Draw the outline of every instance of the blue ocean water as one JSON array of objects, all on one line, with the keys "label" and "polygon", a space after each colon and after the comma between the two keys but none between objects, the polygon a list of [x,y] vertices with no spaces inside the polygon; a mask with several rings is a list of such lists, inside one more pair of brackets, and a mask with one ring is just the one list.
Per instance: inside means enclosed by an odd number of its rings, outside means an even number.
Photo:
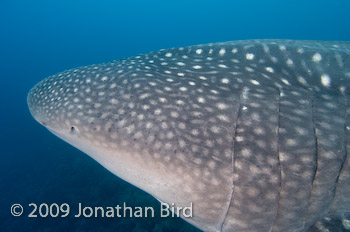
[{"label": "blue ocean water", "polygon": [[[0,161],[0,231],[197,231],[194,227],[177,218],[75,218],[71,216],[64,218],[27,218],[31,210],[30,203],[62,204],[67,203],[73,206],[79,202],[92,206],[108,206],[126,203],[131,206],[151,206],[159,209],[159,203],[147,194],[116,177],[86,155],[57,138],[33,120],[29,113],[26,103],[27,92],[35,83],[48,76],[67,69],[84,65],[104,62],[165,48],[213,42],[257,38],[273,38],[327,40],[350,40],[350,0],[310,0],[306,1],[250,0],[186,0],[168,1],[154,0],[144,1],[140,0],[122,1],[62,0],[58,1],[36,0],[32,1],[16,0],[0,0],[0,70],[1,82],[0,100],[1,104]],[[20,217],[11,216],[10,207],[16,203],[22,204],[24,208],[24,215]]]}]

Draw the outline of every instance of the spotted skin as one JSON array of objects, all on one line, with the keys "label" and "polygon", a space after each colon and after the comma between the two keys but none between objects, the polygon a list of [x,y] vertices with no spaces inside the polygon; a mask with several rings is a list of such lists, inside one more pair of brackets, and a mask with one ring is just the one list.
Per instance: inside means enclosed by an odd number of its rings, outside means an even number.
[{"label": "spotted skin", "polygon": [[350,148],[349,134],[350,124],[350,42],[297,41],[285,40],[247,40],[168,49],[98,65],[92,65],[69,70],[49,77],[37,84],[28,94],[28,105],[34,118],[57,136],[85,152],[113,173],[151,194],[162,201],[184,207],[193,203],[193,218],[183,218],[204,231],[304,231],[328,214],[342,217],[349,212],[350,168],[348,152]]}]

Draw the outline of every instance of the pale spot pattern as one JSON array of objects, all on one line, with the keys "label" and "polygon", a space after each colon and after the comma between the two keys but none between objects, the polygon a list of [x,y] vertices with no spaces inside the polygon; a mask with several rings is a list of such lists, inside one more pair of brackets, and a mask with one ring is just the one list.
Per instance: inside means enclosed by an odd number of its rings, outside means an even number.
[{"label": "pale spot pattern", "polygon": [[322,56],[318,53],[315,53],[312,58],[312,61],[315,62],[320,62],[322,60]]},{"label": "pale spot pattern", "polygon": [[[193,202],[194,214],[188,221],[194,222],[204,231],[302,231],[330,212],[349,208],[348,188],[349,164],[345,162],[348,146],[349,125],[350,45],[346,42],[295,41],[287,40],[248,40],[166,49],[107,63],[76,68],[51,76],[37,84],[28,94],[28,104],[35,119],[68,142],[81,149],[119,176],[165,202],[179,205]],[[344,210],[336,213],[344,215]]]},{"label": "pale spot pattern", "polygon": [[249,60],[253,60],[254,58],[254,54],[251,53],[247,53],[246,55],[246,59]]},{"label": "pale spot pattern", "polygon": [[330,87],[331,81],[330,76],[327,74],[322,74],[321,77],[321,82],[324,87]]}]

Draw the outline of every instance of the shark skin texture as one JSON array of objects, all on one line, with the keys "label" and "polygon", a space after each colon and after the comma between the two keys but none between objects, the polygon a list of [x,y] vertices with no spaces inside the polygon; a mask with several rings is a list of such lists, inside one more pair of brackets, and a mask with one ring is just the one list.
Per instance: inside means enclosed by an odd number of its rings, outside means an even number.
[{"label": "shark skin texture", "polygon": [[205,231],[306,231],[318,221],[328,215],[343,218],[350,212],[350,163],[349,159],[350,143],[350,42],[303,41],[283,40],[245,40],[166,49],[107,63],[81,67],[62,72],[44,79],[30,90],[27,101],[32,116],[55,135],[89,155],[114,174],[152,195],[161,201],[179,207],[193,206],[193,217],[182,217],[188,222]]}]

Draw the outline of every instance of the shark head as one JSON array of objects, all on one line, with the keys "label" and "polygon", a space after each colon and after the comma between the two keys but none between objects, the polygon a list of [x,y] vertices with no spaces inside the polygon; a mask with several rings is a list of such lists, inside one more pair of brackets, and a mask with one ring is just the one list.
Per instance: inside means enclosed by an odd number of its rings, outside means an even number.
[{"label": "shark head", "polygon": [[[211,89],[210,96],[204,96],[204,89],[199,89],[194,78],[181,83],[173,77],[163,76],[169,71],[155,52],[152,56],[146,55],[106,64],[84,67],[49,77],[36,85],[28,95],[28,104],[33,117],[55,135],[86,153],[116,175],[151,194],[161,201],[181,207],[188,206],[198,200],[198,206],[194,206],[194,212],[207,212],[205,217],[196,219],[198,225],[205,225],[205,221],[224,216],[225,210],[221,206],[228,204],[231,188],[230,179],[231,169],[217,169],[215,175],[210,174],[223,162],[220,157],[224,154],[225,165],[230,167],[231,159],[232,133],[231,101],[228,96],[216,103],[220,89],[205,87]],[[208,204],[200,202],[210,189],[213,193],[209,197]],[[226,189],[224,194],[214,193],[218,187]],[[154,71],[156,61],[164,70]],[[214,106],[201,109],[205,104],[214,104]],[[183,64],[179,61],[176,65],[181,69]],[[221,108],[221,113],[218,117],[215,112]],[[200,139],[204,132],[205,140]],[[163,52],[165,58],[170,54]],[[209,202],[215,202],[216,208]],[[181,71],[176,76],[181,77]],[[226,182],[225,187],[219,187]],[[216,124],[221,121],[221,125]]]},{"label": "shark head", "polygon": [[[86,66],[69,70],[44,79],[30,90],[27,101],[31,113],[36,120],[57,136],[86,153],[114,174],[149,193],[161,201],[181,207],[193,205],[193,216],[185,220],[206,231],[237,230],[283,231],[287,229],[306,229],[329,212],[333,205],[350,205],[343,196],[350,188],[344,176],[349,175],[349,163],[346,159],[347,141],[347,130],[348,99],[350,72],[350,47],[348,43],[276,40],[249,40],[167,49],[104,64]],[[329,140],[326,134],[334,140]]]}]

